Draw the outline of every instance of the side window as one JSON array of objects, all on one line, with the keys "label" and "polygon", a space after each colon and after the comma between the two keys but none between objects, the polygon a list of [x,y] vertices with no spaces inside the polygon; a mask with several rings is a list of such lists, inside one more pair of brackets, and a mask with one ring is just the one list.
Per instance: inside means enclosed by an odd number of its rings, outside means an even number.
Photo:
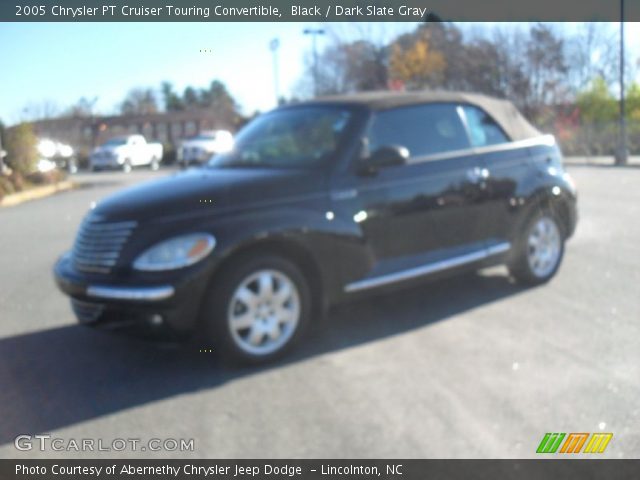
[{"label": "side window", "polygon": [[465,115],[472,145],[476,147],[505,143],[510,141],[505,134],[500,126],[485,112],[479,108],[469,105],[463,105],[462,108]]},{"label": "side window", "polygon": [[370,153],[383,146],[396,145],[406,147],[409,151],[412,158],[468,148],[470,147],[468,137],[455,105],[440,103],[398,108],[379,112],[375,116],[368,134],[369,148]]}]

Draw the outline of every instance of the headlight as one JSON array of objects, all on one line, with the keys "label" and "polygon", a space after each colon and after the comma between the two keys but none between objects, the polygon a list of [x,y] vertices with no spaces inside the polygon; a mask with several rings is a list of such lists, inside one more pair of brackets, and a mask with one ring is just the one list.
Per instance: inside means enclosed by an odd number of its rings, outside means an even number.
[{"label": "headlight", "polygon": [[161,242],[153,246],[137,257],[133,265],[134,269],[144,271],[157,271],[170,270],[182,268],[192,265],[203,259],[212,251],[216,244],[215,239],[212,235],[203,233],[196,233],[177,237]]}]

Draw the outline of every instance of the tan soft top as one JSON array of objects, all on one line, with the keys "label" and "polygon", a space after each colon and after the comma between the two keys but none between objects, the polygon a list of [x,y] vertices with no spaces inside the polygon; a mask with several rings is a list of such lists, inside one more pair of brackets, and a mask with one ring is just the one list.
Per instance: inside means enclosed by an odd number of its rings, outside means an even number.
[{"label": "tan soft top", "polygon": [[514,141],[527,139],[543,135],[540,131],[530,124],[527,120],[510,101],[487,96],[486,95],[451,91],[427,90],[428,91],[402,92],[378,91],[321,97],[304,103],[319,104],[353,104],[362,105],[374,110],[383,110],[412,105],[428,103],[464,103],[478,106],[489,114],[503,129],[508,136]]}]

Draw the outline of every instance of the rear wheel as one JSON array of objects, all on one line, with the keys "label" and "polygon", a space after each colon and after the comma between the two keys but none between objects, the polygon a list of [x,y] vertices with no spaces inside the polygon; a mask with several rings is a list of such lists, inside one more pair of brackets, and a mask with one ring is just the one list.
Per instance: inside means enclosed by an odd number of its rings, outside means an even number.
[{"label": "rear wheel", "polygon": [[159,168],[159,161],[156,157],[152,158],[150,165],[150,169],[153,171],[157,171]]},{"label": "rear wheel", "polygon": [[234,265],[220,277],[220,284],[213,287],[211,294],[203,309],[204,322],[208,340],[214,344],[225,359],[236,362],[254,364],[267,362],[280,356],[292,347],[299,338],[309,320],[310,312],[310,291],[304,276],[296,265],[284,258],[278,256],[251,257]]},{"label": "rear wheel", "polygon": [[516,280],[522,283],[532,285],[544,283],[551,279],[557,271],[561,263],[564,252],[564,239],[562,231],[556,218],[548,212],[541,212],[532,216],[528,222],[522,236],[518,241],[516,247],[516,255],[509,267],[511,273]]},{"label": "rear wheel", "polygon": [[130,160],[128,159],[126,159],[123,164],[122,167],[123,172],[128,173],[132,171],[132,165]]}]

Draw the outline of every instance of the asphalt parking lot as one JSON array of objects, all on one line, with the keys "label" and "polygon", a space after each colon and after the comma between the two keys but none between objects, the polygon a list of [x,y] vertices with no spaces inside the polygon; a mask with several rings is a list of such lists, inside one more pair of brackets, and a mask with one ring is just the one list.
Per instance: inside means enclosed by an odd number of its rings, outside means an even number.
[{"label": "asphalt parking lot", "polygon": [[[545,432],[611,432],[615,435],[603,456],[611,458],[640,458],[640,347],[640,169],[574,165],[569,169],[579,187],[580,224],[568,245],[564,263],[557,277],[548,285],[527,290],[512,284],[500,268],[338,307],[289,358],[265,368],[230,369],[220,366],[211,354],[156,345],[77,327],[66,298],[57,291],[50,272],[57,256],[70,247],[78,225],[91,202],[131,183],[169,172],[79,174],[82,188],[0,211],[0,457],[23,458],[45,457],[342,458],[532,458]],[[70,439],[157,438],[194,439],[194,452],[20,452],[12,444],[16,435],[39,433]]]}]

